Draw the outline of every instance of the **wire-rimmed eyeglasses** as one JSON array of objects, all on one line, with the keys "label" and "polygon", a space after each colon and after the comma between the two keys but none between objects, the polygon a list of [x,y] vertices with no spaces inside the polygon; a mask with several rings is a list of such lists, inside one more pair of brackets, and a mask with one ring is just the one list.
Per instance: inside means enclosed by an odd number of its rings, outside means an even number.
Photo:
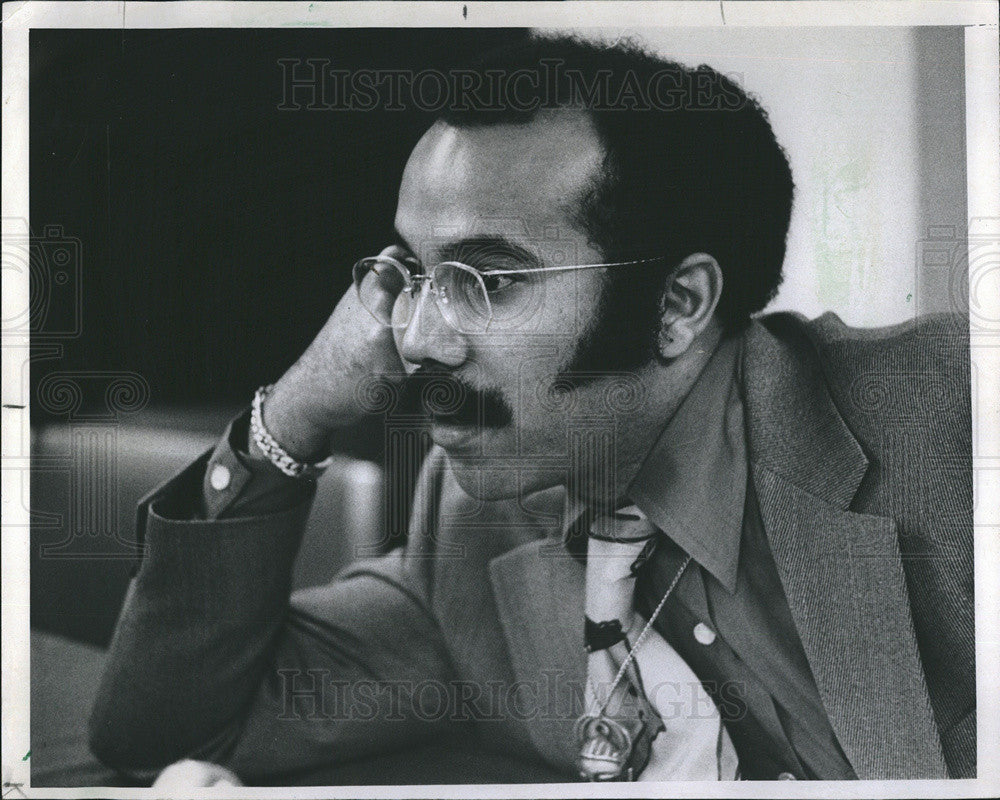
[{"label": "wire-rimmed eyeglasses", "polygon": [[494,317],[494,301],[500,293],[509,290],[515,277],[543,273],[620,267],[645,264],[663,260],[659,258],[592,264],[538,267],[519,269],[496,269],[478,270],[462,262],[450,261],[438,263],[425,272],[415,273],[400,261],[388,255],[361,258],[353,267],[353,281],[362,306],[383,326],[398,329],[406,328],[410,323],[420,287],[426,283],[445,322],[458,332],[465,334],[487,334]]}]

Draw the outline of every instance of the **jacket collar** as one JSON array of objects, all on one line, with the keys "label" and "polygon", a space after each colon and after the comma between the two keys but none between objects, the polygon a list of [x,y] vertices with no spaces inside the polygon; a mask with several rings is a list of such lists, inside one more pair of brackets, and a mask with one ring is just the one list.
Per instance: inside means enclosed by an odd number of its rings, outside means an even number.
[{"label": "jacket collar", "polygon": [[808,339],[800,334],[797,339],[780,340],[759,322],[753,322],[746,333],[743,367],[749,460],[814,496],[846,511],[868,469],[868,459],[841,416],[829,394],[818,356]]}]

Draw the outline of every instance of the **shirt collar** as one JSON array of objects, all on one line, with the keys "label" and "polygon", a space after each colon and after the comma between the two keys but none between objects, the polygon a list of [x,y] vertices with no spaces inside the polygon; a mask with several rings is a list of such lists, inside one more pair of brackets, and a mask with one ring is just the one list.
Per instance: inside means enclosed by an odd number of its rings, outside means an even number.
[{"label": "shirt collar", "polygon": [[731,593],[735,590],[743,521],[747,474],[743,405],[740,393],[740,371],[742,336],[723,340],[660,435],[628,490],[628,496],[656,526],[714,576]]}]

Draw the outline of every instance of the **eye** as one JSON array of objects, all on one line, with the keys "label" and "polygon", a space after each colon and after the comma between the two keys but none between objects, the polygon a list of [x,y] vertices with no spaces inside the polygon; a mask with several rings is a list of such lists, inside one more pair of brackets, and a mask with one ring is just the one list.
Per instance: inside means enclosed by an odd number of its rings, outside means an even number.
[{"label": "eye", "polygon": [[505,289],[518,282],[518,276],[514,275],[496,274],[487,274],[481,276],[487,292],[492,295],[501,292]]}]

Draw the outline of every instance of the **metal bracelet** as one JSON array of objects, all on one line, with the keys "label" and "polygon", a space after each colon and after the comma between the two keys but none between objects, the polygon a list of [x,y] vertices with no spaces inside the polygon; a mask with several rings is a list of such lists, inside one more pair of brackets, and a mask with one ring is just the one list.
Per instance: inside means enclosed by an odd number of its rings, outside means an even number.
[{"label": "metal bracelet", "polygon": [[273,387],[272,384],[257,389],[253,400],[250,421],[251,434],[254,442],[271,463],[285,474],[295,478],[315,478],[322,474],[335,459],[332,455],[317,463],[307,463],[296,460],[277,442],[264,425],[262,417],[262,403]]}]

